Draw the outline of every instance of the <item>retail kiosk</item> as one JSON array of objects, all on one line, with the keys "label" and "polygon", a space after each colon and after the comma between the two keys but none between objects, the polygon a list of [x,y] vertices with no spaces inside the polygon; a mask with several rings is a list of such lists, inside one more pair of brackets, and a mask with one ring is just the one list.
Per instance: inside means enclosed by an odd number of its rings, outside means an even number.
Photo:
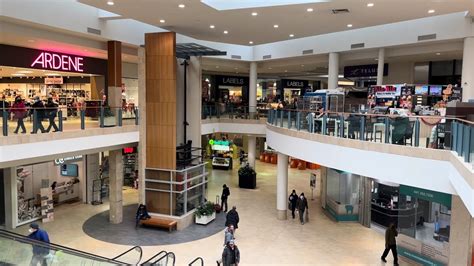
[{"label": "retail kiosk", "polygon": [[213,169],[223,169],[228,170],[233,168],[233,160],[232,156],[233,152],[230,141],[226,140],[215,140],[211,139],[209,142],[213,154],[212,157],[212,165]]}]

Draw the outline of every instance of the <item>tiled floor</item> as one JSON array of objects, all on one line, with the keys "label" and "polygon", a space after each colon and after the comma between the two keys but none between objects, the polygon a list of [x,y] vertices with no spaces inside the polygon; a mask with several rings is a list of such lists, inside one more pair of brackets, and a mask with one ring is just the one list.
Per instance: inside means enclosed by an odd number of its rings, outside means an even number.
[{"label": "tiled floor", "polygon": [[[276,165],[257,162],[257,190],[238,189],[237,168],[232,171],[216,170],[211,173],[208,198],[212,200],[220,191],[225,182],[231,189],[229,204],[236,205],[240,216],[239,228],[236,233],[237,243],[241,252],[241,265],[381,265],[380,256],[384,246],[384,236],[376,230],[363,227],[357,223],[335,223],[322,213],[319,198],[319,190],[315,191],[315,200],[309,200],[310,222],[301,226],[297,220],[290,219],[282,221],[276,219]],[[53,242],[108,257],[112,257],[126,250],[129,246],[108,243],[91,238],[82,231],[83,223],[92,216],[108,209],[108,204],[96,206],[79,204],[62,206],[55,211],[55,222],[43,225],[49,233]],[[197,256],[203,257],[206,265],[214,265],[222,250],[223,234],[219,232],[209,237],[181,244],[153,246],[144,247],[144,261],[161,250],[173,251],[177,257],[177,265],[186,265]],[[298,193],[303,192],[310,198],[309,171],[289,169],[289,191],[294,188]],[[137,201],[138,196],[135,190],[124,190],[124,206]],[[16,230],[26,234],[27,228],[23,227]],[[390,254],[388,258],[390,264],[392,259]]]}]

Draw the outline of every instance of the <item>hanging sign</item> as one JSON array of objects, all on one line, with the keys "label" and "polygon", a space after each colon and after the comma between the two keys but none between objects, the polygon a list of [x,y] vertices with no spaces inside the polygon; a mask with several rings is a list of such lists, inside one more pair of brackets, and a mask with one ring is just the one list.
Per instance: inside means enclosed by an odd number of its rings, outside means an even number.
[{"label": "hanging sign", "polygon": [[226,86],[232,86],[237,87],[248,86],[249,84],[249,79],[248,77],[230,76],[216,76],[216,79],[217,85]]},{"label": "hanging sign", "polygon": [[63,84],[63,77],[46,77],[44,80],[44,84],[49,85]]},{"label": "hanging sign", "polygon": [[83,57],[68,55],[60,54],[49,52],[41,52],[34,61],[31,65],[31,67],[35,68],[50,69],[66,71],[80,72],[84,72],[83,65],[84,58]]},{"label": "hanging sign", "polygon": [[404,185],[400,185],[399,193],[403,195],[407,195],[425,200],[432,202],[436,202],[441,204],[447,207],[451,207],[452,197],[450,194],[434,191]]},{"label": "hanging sign", "polygon": [[68,157],[55,159],[54,163],[56,164],[54,165],[59,165],[63,164],[67,162],[71,162],[78,161],[82,160],[83,156],[84,155],[76,155],[78,156],[74,156]]},{"label": "hanging sign", "polygon": [[[348,66],[344,67],[344,78],[363,77],[376,77],[377,75],[378,69],[378,65],[376,64],[372,64],[368,65]],[[384,64],[383,76],[387,76],[388,74],[388,64]]]},{"label": "hanging sign", "polygon": [[307,88],[308,86],[308,81],[306,80],[297,80],[287,79],[283,79],[281,80],[282,84],[282,87],[285,88]]}]

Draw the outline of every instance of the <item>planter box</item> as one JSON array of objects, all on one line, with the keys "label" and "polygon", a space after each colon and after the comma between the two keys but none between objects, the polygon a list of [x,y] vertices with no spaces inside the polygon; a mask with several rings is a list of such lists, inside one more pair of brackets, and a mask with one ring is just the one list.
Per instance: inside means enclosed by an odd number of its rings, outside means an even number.
[{"label": "planter box", "polygon": [[244,175],[239,175],[239,186],[240,188],[255,189],[256,187],[256,174],[252,174],[254,175],[248,175],[242,176]]},{"label": "planter box", "polygon": [[215,219],[216,215],[215,211],[212,215],[208,216],[201,216],[199,219],[196,215],[195,218],[195,223],[197,224],[201,224],[206,225]]}]

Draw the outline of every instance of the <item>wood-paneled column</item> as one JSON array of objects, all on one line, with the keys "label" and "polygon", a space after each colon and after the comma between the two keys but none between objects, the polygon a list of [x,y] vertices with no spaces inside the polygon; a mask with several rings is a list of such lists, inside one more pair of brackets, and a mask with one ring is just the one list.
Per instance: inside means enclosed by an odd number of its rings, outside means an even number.
[{"label": "wood-paneled column", "polygon": [[109,105],[114,111],[121,106],[122,84],[122,57],[121,59],[122,51],[122,46],[121,42],[115,41],[108,41],[108,62],[107,73],[108,85],[107,100]]}]

